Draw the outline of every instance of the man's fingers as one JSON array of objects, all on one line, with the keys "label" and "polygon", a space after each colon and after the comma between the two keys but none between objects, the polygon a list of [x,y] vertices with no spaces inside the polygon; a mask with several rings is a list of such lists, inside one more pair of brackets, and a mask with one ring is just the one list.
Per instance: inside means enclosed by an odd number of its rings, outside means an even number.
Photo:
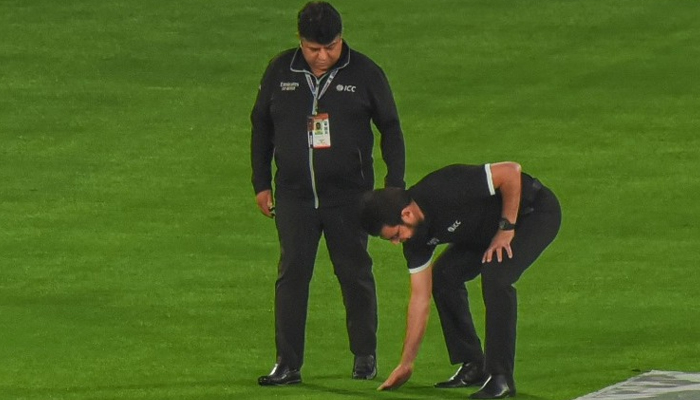
[{"label": "man's fingers", "polygon": [[274,218],[275,216],[275,208],[274,204],[269,203],[271,204],[264,205],[259,203],[259,208],[262,213],[266,216],[270,218]]},{"label": "man's fingers", "polygon": [[388,380],[383,383],[377,388],[378,391],[387,390],[391,389],[391,385],[392,384],[388,383]]},{"label": "man's fingers", "polygon": [[489,248],[484,254],[484,255],[482,258],[482,263],[486,263],[491,262],[493,249],[491,248]]},{"label": "man's fingers", "polygon": [[509,258],[513,258],[513,252],[511,246],[504,246],[502,247],[490,247],[484,254],[482,258],[482,263],[490,263],[493,259],[495,253],[495,258],[499,263],[503,261],[504,257],[504,250],[505,248],[505,253]]}]

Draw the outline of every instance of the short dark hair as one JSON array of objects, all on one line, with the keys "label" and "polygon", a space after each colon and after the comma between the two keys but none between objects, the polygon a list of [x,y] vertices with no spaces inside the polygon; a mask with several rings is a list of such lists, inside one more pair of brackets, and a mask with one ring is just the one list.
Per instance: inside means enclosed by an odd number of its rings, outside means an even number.
[{"label": "short dark hair", "polygon": [[385,226],[397,226],[403,223],[401,214],[404,208],[408,206],[412,200],[407,191],[401,188],[391,187],[367,192],[363,195],[360,204],[360,222],[363,229],[369,234],[373,236],[379,236],[381,229]]},{"label": "short dark hair", "polygon": [[298,33],[300,37],[310,41],[324,45],[331,43],[338,35],[342,33],[342,20],[339,12],[329,3],[322,1],[312,1],[307,3],[298,13]]}]

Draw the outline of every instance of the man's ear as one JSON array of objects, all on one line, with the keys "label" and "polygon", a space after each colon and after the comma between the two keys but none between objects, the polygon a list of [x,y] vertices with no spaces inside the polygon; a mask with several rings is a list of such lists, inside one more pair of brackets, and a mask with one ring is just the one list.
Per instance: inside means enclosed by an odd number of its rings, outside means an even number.
[{"label": "man's ear", "polygon": [[401,213],[402,221],[405,223],[410,223],[414,219],[414,215],[409,205],[402,209]]}]

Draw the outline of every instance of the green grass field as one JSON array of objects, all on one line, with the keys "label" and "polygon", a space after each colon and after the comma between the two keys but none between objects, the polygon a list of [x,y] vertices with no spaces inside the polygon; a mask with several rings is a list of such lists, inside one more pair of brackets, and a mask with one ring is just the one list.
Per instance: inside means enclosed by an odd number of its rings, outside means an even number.
[{"label": "green grass field", "polygon": [[[453,374],[434,312],[412,380],[397,392],[374,391],[399,360],[409,280],[399,249],[385,242],[371,241],[380,301],[379,376],[372,382],[353,382],[340,293],[322,243],[312,288],[303,384],[284,388],[259,388],[255,380],[274,364],[273,300],[278,248],[274,226],[256,210],[250,181],[248,117],[263,69],[274,53],[295,45],[295,16],[303,2],[271,1],[0,0],[0,399],[128,400],[215,399],[464,399],[472,390],[439,391],[431,385]],[[651,369],[700,371],[700,275],[698,271],[700,167],[700,2],[692,0],[412,1],[338,0],[334,3],[344,16],[346,41],[384,67],[394,89],[406,137],[409,184],[446,163],[514,160],[559,193],[565,218],[558,240],[519,282],[520,312],[516,377],[520,400],[569,400]],[[471,283],[476,321],[484,322],[477,281]]]}]

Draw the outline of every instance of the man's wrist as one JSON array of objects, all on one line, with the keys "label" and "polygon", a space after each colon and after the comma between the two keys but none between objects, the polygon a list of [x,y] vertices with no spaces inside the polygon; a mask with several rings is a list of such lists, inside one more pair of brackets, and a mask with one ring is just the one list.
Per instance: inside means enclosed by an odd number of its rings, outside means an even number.
[{"label": "man's wrist", "polygon": [[506,218],[505,217],[501,217],[499,221],[498,226],[499,230],[507,231],[511,231],[515,229],[516,225]]}]

